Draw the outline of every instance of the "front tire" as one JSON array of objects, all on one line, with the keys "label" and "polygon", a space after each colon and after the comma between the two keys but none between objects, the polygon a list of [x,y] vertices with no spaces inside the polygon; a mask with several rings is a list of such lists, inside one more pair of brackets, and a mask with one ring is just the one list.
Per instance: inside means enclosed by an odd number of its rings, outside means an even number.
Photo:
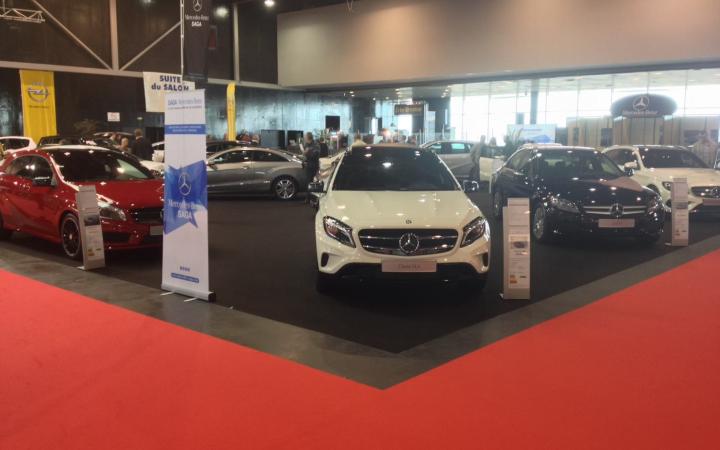
[{"label": "front tire", "polygon": [[532,220],[532,235],[535,241],[543,243],[550,241],[552,235],[552,231],[548,225],[547,220],[547,214],[544,207],[540,202],[536,207],[533,213]]},{"label": "front tire", "polygon": [[75,260],[82,260],[82,242],[80,234],[80,228],[78,218],[73,214],[67,214],[61,219],[60,230],[61,245],[66,256]]},{"label": "front tire", "polygon": [[3,218],[1,213],[0,216],[0,240],[6,240],[10,238],[12,236],[13,230],[5,229],[4,224]]},{"label": "front tire", "polygon": [[294,199],[297,194],[298,190],[298,182],[291,177],[287,176],[283,176],[275,180],[272,185],[272,191],[276,198],[283,201],[288,201]]}]

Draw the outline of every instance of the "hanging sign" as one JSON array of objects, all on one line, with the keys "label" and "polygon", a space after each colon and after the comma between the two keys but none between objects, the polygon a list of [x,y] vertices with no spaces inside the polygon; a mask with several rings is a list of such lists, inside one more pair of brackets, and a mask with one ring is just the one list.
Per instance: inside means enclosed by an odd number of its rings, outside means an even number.
[{"label": "hanging sign", "polygon": [[104,243],[103,238],[99,205],[95,185],[81,185],[76,195],[76,203],[78,214],[83,256],[83,270],[90,270],[105,267]]},{"label": "hanging sign", "polygon": [[675,101],[671,97],[653,94],[640,94],[642,95],[630,96],[618,100],[612,104],[611,111],[613,117],[661,117],[673,114],[677,108]]},{"label": "hanging sign", "polygon": [[210,35],[210,16],[212,9],[212,0],[184,0],[184,11],[183,15],[184,25],[184,59],[185,75],[192,79],[199,81],[203,81],[207,79],[207,54]]},{"label": "hanging sign", "polygon": [[144,89],[146,108],[147,112],[165,112],[165,94],[192,90],[195,90],[195,82],[182,81],[180,75],[176,74],[149,72],[143,72]]},{"label": "hanging sign", "polygon": [[674,178],[671,187],[671,202],[672,210],[671,214],[672,236],[671,246],[687,246],[689,243],[689,220],[688,197],[688,183],[686,178]]},{"label": "hanging sign", "polygon": [[394,115],[423,115],[425,111],[425,103],[415,103],[413,104],[396,104],[394,107]]},{"label": "hanging sign", "polygon": [[23,117],[23,132],[24,136],[32,137],[38,143],[43,136],[57,135],[54,77],[54,72],[26,70],[20,70]]},{"label": "hanging sign", "polygon": [[226,97],[227,109],[227,140],[234,140],[236,136],[236,114],[235,91],[236,86],[234,82],[230,82],[227,87]]},{"label": "hanging sign", "polygon": [[206,142],[205,90],[196,90],[170,94],[166,95],[165,128],[165,156],[164,229],[162,274],[162,289],[210,301],[215,298],[209,290],[209,277]]},{"label": "hanging sign", "polygon": [[509,198],[508,206],[503,208],[504,275],[503,288],[503,299],[530,299],[530,293],[530,215],[529,198]]}]

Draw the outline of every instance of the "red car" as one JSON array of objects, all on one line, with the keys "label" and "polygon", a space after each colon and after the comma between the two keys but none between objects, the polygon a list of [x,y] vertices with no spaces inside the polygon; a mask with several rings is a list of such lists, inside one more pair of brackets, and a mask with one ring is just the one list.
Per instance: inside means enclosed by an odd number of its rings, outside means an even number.
[{"label": "red car", "polygon": [[6,239],[15,231],[21,231],[60,244],[67,256],[78,259],[82,257],[77,208],[75,202],[76,193],[80,185],[95,185],[101,213],[101,221],[106,250],[146,248],[162,245],[163,223],[163,181],[157,179],[134,158],[116,151],[86,146],[63,146],[18,152],[0,162],[0,239]]}]

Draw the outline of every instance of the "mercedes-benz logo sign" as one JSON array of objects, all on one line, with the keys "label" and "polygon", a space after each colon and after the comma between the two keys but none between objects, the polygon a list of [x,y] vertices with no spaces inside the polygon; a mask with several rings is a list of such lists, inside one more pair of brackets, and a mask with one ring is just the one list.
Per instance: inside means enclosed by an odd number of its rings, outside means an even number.
[{"label": "mercedes-benz logo sign", "polygon": [[202,0],[193,0],[193,8],[195,12],[199,12],[202,8]]},{"label": "mercedes-benz logo sign", "polygon": [[633,102],[632,107],[633,105],[633,110],[637,112],[642,112],[647,111],[647,110],[649,106],[650,100],[648,96],[642,95],[644,96],[639,96],[634,99]]},{"label": "mercedes-benz logo sign", "polygon": [[623,214],[623,205],[616,203],[617,204],[613,204],[610,208],[610,213],[611,217],[616,218],[621,218]]},{"label": "mercedes-benz logo sign", "polygon": [[720,198],[720,187],[714,187],[711,192],[712,192],[713,197],[718,198]]},{"label": "mercedes-benz logo sign", "polygon": [[180,176],[179,183],[179,191],[183,196],[187,196],[191,193],[192,187],[191,189],[191,184],[189,179],[189,175],[187,173],[183,172]]},{"label": "mercedes-benz logo sign", "polygon": [[410,255],[416,253],[420,246],[420,241],[417,235],[410,233],[406,233],[400,237],[399,242],[399,247],[405,254]]}]

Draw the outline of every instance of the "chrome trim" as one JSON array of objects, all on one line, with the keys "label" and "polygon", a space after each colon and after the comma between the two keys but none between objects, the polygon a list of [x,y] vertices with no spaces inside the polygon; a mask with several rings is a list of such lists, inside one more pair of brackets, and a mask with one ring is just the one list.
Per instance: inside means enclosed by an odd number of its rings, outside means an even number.
[{"label": "chrome trim", "polygon": [[[460,235],[458,231],[453,229],[434,230],[412,229],[368,229],[359,231],[358,236],[361,245],[363,249],[371,253],[400,256],[422,256],[439,254],[448,252],[455,248],[458,244]],[[409,233],[416,235],[420,244],[420,248],[410,254],[406,253],[401,249],[400,242],[401,238]]]}]

